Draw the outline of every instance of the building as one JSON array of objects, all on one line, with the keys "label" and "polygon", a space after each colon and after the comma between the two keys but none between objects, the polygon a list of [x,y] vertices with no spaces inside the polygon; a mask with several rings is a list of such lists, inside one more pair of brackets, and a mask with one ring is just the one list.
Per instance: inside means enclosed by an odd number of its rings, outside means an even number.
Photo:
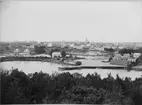
[{"label": "building", "polygon": [[129,54],[125,54],[122,56],[119,54],[115,54],[115,55],[111,61],[110,64],[121,65],[125,65],[126,66],[128,64],[132,63],[136,63],[137,59],[142,55],[139,53],[135,53],[131,55]]},{"label": "building", "polygon": [[121,58],[123,57],[119,54],[116,54],[110,62],[110,64],[117,65],[127,65],[127,58],[125,57]]},{"label": "building", "polygon": [[52,58],[58,58],[62,57],[61,52],[53,52],[52,54]]},{"label": "building", "polygon": [[139,43],[135,43],[135,47],[142,47],[142,43],[141,42]]},{"label": "building", "polygon": [[13,55],[16,56],[30,56],[31,52],[29,49],[21,48],[17,48],[16,50],[15,48]]},{"label": "building", "polygon": [[118,49],[124,49],[126,47],[119,46]]},{"label": "building", "polygon": [[67,45],[66,44],[63,40],[61,43],[61,47],[63,48]]},{"label": "building", "polygon": [[90,47],[92,45],[88,43],[87,45],[86,43],[86,47]]},{"label": "building", "polygon": [[19,56],[20,50],[19,49],[15,49],[14,51],[14,55],[17,56]]},{"label": "building", "polygon": [[87,44],[89,43],[89,42],[87,38],[85,40],[86,45]]},{"label": "building", "polygon": [[49,57],[50,59],[51,56],[47,54],[39,54],[37,55],[33,55],[33,57]]},{"label": "building", "polygon": [[69,46],[73,48],[74,48],[75,44],[74,43]]},{"label": "building", "polygon": [[34,48],[34,45],[31,45],[27,48]]},{"label": "building", "polygon": [[25,49],[24,52],[24,56],[30,56],[30,50],[29,49]]},{"label": "building", "polygon": [[47,43],[49,44],[46,46],[51,47],[53,46],[52,43]]},{"label": "building", "polygon": [[75,45],[74,48],[78,49],[82,49],[84,48],[80,45]]},{"label": "building", "polygon": [[134,53],[133,56],[135,58],[139,58],[141,55],[141,53]]},{"label": "building", "polygon": [[94,50],[103,51],[104,51],[104,48],[102,47],[95,47]]}]

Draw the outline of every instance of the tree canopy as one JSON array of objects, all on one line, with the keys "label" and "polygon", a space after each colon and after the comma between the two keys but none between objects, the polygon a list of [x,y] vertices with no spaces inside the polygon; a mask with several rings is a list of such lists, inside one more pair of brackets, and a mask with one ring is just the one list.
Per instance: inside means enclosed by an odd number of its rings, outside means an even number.
[{"label": "tree canopy", "polygon": [[0,74],[1,78],[0,83],[1,81],[1,104],[35,104],[33,103],[40,104],[97,104],[128,105],[142,105],[142,77],[134,80],[133,81],[129,78],[121,79],[117,74],[117,78],[115,79],[109,74],[107,78],[101,79],[101,77],[97,73],[93,74],[88,74],[88,75],[84,77],[79,75],[79,77],[75,76],[74,75],[67,72],[65,73],[55,73],[51,75],[47,74],[48,73],[38,72],[32,73],[28,75],[21,71],[18,71],[18,69],[14,69],[14,70],[10,72],[5,70],[5,71],[1,70]]},{"label": "tree canopy", "polygon": [[45,47],[46,46],[34,46],[35,52],[38,54],[42,54],[46,52]]},{"label": "tree canopy", "polygon": [[132,49],[128,49],[124,48],[124,49],[119,50],[119,53],[122,55],[127,53],[131,54],[132,53],[139,52],[136,50]]}]

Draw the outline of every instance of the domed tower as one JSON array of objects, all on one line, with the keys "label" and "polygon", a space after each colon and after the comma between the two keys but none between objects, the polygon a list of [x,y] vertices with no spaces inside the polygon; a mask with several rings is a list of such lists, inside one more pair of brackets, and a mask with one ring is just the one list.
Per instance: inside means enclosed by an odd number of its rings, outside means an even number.
[{"label": "domed tower", "polygon": [[89,42],[87,38],[86,37],[85,43],[88,44]]}]

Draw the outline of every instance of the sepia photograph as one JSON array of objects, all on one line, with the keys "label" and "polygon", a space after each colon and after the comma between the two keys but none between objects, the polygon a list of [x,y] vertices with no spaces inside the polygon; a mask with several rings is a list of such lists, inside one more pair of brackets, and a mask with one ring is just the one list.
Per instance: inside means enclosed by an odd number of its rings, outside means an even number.
[{"label": "sepia photograph", "polygon": [[0,0],[0,104],[83,104],[106,105],[142,105],[142,1],[131,1],[93,0],[27,0]]}]

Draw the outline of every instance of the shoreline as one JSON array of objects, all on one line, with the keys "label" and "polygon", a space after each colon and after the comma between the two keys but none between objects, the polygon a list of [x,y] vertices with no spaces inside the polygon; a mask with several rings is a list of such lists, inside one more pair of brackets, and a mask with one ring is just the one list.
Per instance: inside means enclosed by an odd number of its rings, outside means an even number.
[{"label": "shoreline", "polygon": [[[49,57],[16,57],[10,56],[8,57],[1,57],[0,60],[0,64],[1,62],[14,61],[30,61],[28,62],[33,61],[48,62],[54,63],[56,64],[67,65],[65,66],[69,65],[71,67],[59,67],[59,69],[63,71],[70,70],[75,70],[80,69],[78,70],[83,69],[94,69],[98,68],[105,69],[117,69],[115,70],[119,69],[122,69],[127,70],[127,68],[123,66],[119,65],[114,66],[114,65],[105,66],[107,65],[98,66],[98,65],[93,66],[95,65],[90,65],[86,66],[88,65],[74,66],[76,65],[72,62],[64,62],[60,60],[55,60]],[[133,66],[131,69],[131,70],[136,71],[142,71],[142,65],[136,65],[138,66]],[[76,59],[73,60],[79,60],[80,58]]]},{"label": "shoreline", "polygon": [[[75,66],[75,64],[67,62],[64,62],[60,60],[55,60],[49,57],[16,57],[11,56],[7,57],[4,57],[0,58],[0,64],[1,62],[14,61],[30,61],[28,62],[32,61],[36,61],[39,62],[37,61],[44,62],[49,62],[57,64],[68,65]],[[73,60],[78,60],[82,58],[77,58]]]}]

